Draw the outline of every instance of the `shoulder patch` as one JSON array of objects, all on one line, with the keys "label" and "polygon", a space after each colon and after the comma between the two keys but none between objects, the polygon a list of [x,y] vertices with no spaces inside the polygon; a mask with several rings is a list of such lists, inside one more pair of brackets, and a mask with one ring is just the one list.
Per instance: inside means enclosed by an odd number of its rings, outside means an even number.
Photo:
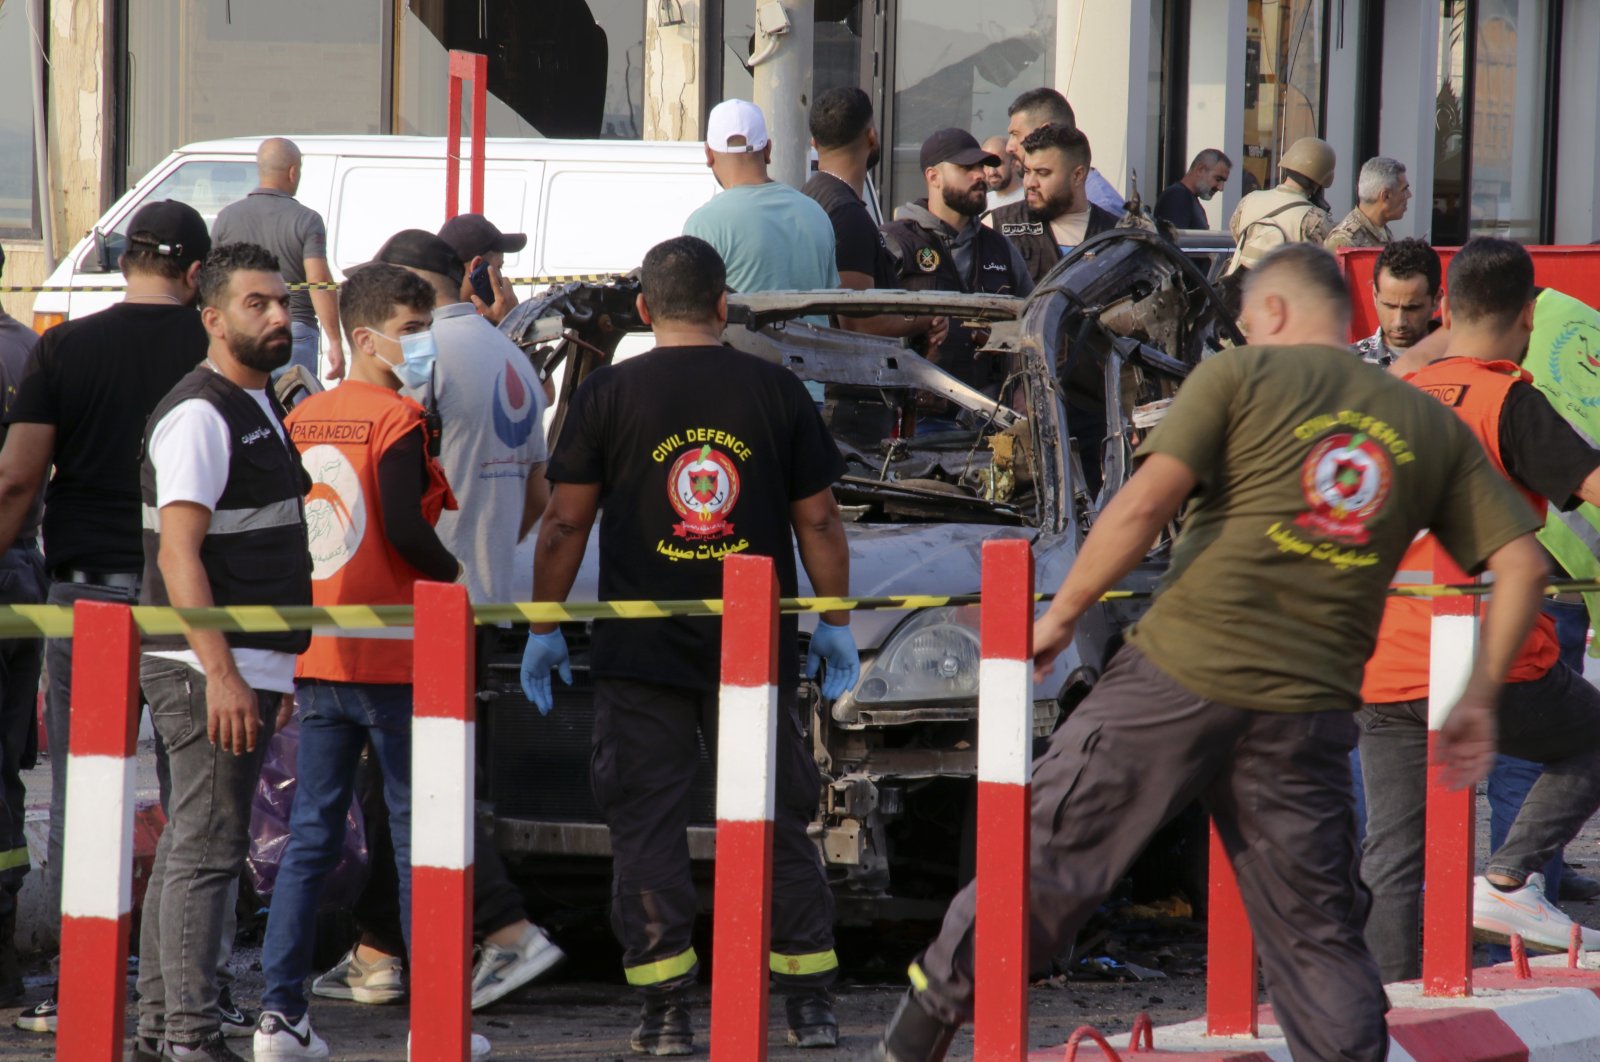
[{"label": "shoulder patch", "polygon": [[930,247],[922,247],[916,251],[916,264],[919,270],[928,273],[934,272],[939,266],[941,258],[937,250]]}]

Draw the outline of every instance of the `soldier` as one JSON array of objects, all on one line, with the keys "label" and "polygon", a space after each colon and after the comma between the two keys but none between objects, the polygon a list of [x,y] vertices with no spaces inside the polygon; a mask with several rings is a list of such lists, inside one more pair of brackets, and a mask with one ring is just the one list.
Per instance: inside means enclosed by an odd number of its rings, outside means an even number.
[{"label": "soldier", "polygon": [[1237,249],[1226,274],[1253,267],[1273,249],[1287,243],[1304,242],[1322,244],[1330,234],[1333,222],[1322,192],[1332,183],[1336,164],[1336,154],[1325,141],[1311,136],[1296,141],[1284,155],[1279,167],[1283,180],[1280,186],[1251,193],[1241,200],[1230,221],[1230,227]]}]

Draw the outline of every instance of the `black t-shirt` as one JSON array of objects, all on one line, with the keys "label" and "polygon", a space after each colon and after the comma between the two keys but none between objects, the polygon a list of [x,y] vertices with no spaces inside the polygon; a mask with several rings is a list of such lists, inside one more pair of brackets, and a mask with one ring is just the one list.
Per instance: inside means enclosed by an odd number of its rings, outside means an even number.
[{"label": "black t-shirt", "polygon": [[863,201],[846,182],[831,174],[819,171],[808,180],[801,191],[823,207],[833,226],[835,237],[836,263],[839,272],[853,271],[872,277],[875,288],[897,288],[899,272],[878,227],[873,221]]},{"label": "black t-shirt", "polygon": [[54,470],[45,493],[43,544],[50,568],[74,568],[98,572],[140,572],[143,568],[139,479],[142,439],[148,417],[163,397],[207,355],[208,339],[195,308],[175,305],[122,303],[97,313],[53,327],[42,338],[5,417],[6,423],[47,423],[55,427]]},{"label": "black t-shirt", "polygon": [[[830,486],[844,471],[844,462],[801,381],[787,370],[724,346],[659,348],[592,374],[578,389],[548,467],[547,478],[556,483],[600,484],[600,598],[606,600],[721,598],[723,558],[741,552],[775,559],[781,594],[793,597],[798,586],[789,506]],[[720,620],[709,617],[596,622],[591,663],[595,674],[709,691],[719,686]],[[792,686],[798,671],[797,620],[790,614],[780,625],[779,681]]]},{"label": "black t-shirt", "polygon": [[1582,483],[1600,464],[1600,455],[1553,407],[1546,396],[1531,384],[1518,381],[1507,393],[1499,425],[1499,439],[1501,458],[1508,472],[1516,479],[1563,511],[1569,511],[1581,503],[1577,492]]},{"label": "black t-shirt", "polygon": [[1180,182],[1175,182],[1163,191],[1158,198],[1154,207],[1154,214],[1157,219],[1166,221],[1181,229],[1210,229],[1209,220],[1198,197]]}]

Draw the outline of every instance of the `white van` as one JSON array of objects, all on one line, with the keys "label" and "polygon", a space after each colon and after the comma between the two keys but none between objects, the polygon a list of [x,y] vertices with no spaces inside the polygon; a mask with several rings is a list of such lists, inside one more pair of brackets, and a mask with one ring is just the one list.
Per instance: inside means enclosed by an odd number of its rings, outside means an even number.
[{"label": "white van", "polygon": [[[507,257],[505,275],[515,277],[625,272],[637,266],[651,245],[681,233],[685,218],[717,191],[700,143],[583,140],[489,139],[486,146],[484,213],[501,231],[529,233],[525,250]],[[370,259],[387,238],[404,227],[437,231],[445,219],[445,139],[423,136],[290,136],[304,154],[298,200],[322,214],[328,230],[328,257],[334,278]],[[34,329],[98,311],[120,300],[124,281],[116,266],[131,216],[144,202],[170,198],[190,203],[211,223],[219,211],[257,186],[254,156],[262,136],[194,143],[175,151],[118,200],[60,264],[45,284],[74,290],[41,292],[34,303]],[[468,209],[469,163],[462,163],[460,209]]]}]

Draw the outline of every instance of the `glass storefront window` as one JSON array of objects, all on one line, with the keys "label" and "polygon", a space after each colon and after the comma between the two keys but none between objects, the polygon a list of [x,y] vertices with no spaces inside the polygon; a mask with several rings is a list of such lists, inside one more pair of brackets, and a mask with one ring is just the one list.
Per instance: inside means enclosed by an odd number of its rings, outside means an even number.
[{"label": "glass storefront window", "polygon": [[31,34],[25,0],[0,0],[0,231],[11,233],[33,233],[37,229],[35,217],[35,172],[32,70],[30,60]]},{"label": "glass storefront window", "polygon": [[1247,11],[1246,74],[1243,179],[1245,192],[1278,184],[1277,162],[1288,147],[1302,137],[1320,135],[1323,108],[1324,0],[1249,0]]},{"label": "glass storefront window", "polygon": [[131,186],[173,149],[186,143],[222,137],[268,134],[358,134],[382,132],[384,63],[382,39],[387,0],[155,0],[127,0],[128,96],[123,102],[127,126],[125,181]]},{"label": "glass storefront window", "polygon": [[1546,135],[1546,96],[1548,0],[1480,0],[1476,21],[1470,183],[1470,235],[1497,235],[1532,243],[1539,239],[1545,184],[1543,177],[1543,139]]},{"label": "glass storefront window", "polygon": [[894,80],[894,125],[889,180],[884,202],[886,208],[926,195],[919,155],[922,142],[930,134],[946,126],[964,127],[980,140],[1005,133],[1009,103],[1026,89],[1054,84],[1055,8],[1054,0],[990,0],[980,5],[954,0],[902,0],[896,21]]},{"label": "glass storefront window", "polygon": [[1441,21],[1438,40],[1439,53],[1437,67],[1440,84],[1435,100],[1435,129],[1432,240],[1441,245],[1461,244],[1466,238],[1460,220],[1466,173],[1468,105],[1466,87],[1467,51],[1469,28],[1466,0],[1441,0]]},{"label": "glass storefront window", "polygon": [[[842,86],[859,86],[871,90],[862,80],[863,19],[872,17],[870,7],[862,0],[817,0],[814,11],[812,98],[830,89]],[[753,77],[746,67],[754,36],[754,4],[726,1],[722,6],[722,26],[716,46],[721,48],[722,81],[720,94],[714,96],[713,103],[728,98],[753,99]]]}]

